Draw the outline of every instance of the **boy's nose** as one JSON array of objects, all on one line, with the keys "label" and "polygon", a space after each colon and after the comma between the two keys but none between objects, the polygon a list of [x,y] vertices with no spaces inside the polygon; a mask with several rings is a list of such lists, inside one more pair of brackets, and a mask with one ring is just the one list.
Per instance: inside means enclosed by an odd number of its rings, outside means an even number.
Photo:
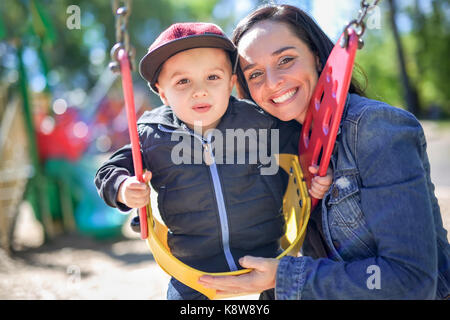
[{"label": "boy's nose", "polygon": [[207,95],[207,90],[205,88],[201,87],[196,87],[194,90],[193,94],[193,98],[197,98],[206,97]]}]

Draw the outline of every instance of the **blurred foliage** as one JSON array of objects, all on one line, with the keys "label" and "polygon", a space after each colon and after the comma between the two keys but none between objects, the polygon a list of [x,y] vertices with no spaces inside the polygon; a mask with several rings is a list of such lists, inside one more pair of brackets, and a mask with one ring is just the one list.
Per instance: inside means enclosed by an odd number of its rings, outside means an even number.
[{"label": "blurred foliage", "polygon": [[[94,85],[110,61],[109,52],[115,41],[115,21],[110,0],[1,0],[0,5],[0,41],[6,40],[9,47],[15,47],[19,41],[27,48],[33,48],[37,57],[35,69],[45,76],[48,87],[55,96],[79,88],[87,92]],[[404,48],[407,71],[412,84],[417,88],[422,108],[420,116],[450,116],[450,92],[447,88],[450,79],[450,61],[447,57],[450,47],[450,0],[398,0],[400,18],[398,23]],[[131,44],[136,48],[135,62],[138,63],[148,47],[162,29],[177,21],[208,21],[218,23],[229,35],[237,21],[236,13],[239,0],[134,0],[128,26]],[[368,80],[367,92],[369,97],[380,99],[397,106],[405,106],[402,84],[399,77],[398,58],[390,24],[387,18],[388,8],[385,1],[381,1],[381,28],[368,28],[364,34],[365,48],[358,51],[357,62],[363,69]],[[79,6],[81,13],[81,28],[69,30],[66,23],[69,15],[67,8],[73,4]],[[14,77],[5,75],[6,67],[0,42],[0,80],[14,84]],[[268,0],[252,0],[249,10]],[[359,4],[355,3],[355,18]],[[145,85],[144,81],[137,81],[137,85]],[[134,77],[141,79],[136,71]],[[32,69],[29,73],[31,79],[33,75]],[[311,7],[316,4],[311,0]]]},{"label": "blurred foliage", "polygon": [[418,0],[415,0],[415,6],[409,8],[409,14],[413,19],[413,31],[411,34],[411,41],[413,45],[416,64],[416,72],[414,75],[418,82],[421,90],[423,100],[429,104],[441,105],[450,115],[450,91],[447,86],[450,82],[450,61],[448,57],[450,50],[450,0],[433,1],[431,14],[426,14],[421,11]]},{"label": "blurred foliage", "polygon": [[[34,48],[39,56],[39,46],[45,59],[39,62],[48,62],[48,68],[51,72],[50,76],[58,81],[51,81],[58,91],[67,91],[76,88],[87,90],[93,86],[102,72],[107,66],[110,60],[109,53],[110,49],[115,43],[115,18],[113,14],[111,1],[103,0],[19,0],[2,0],[0,4],[0,34],[3,28],[8,44],[15,46],[20,41],[26,47]],[[136,50],[136,63],[145,53],[147,48],[162,30],[176,21],[199,20],[211,20],[211,13],[218,0],[155,0],[149,1],[137,0],[132,2],[131,13],[128,26],[130,41]],[[67,12],[67,8],[74,4],[80,8],[81,16],[81,29],[69,29],[66,24],[71,12]],[[40,71],[45,75],[45,66],[40,65]]]},{"label": "blurred foliage", "polygon": [[[416,116],[436,118],[450,116],[450,90],[447,89],[450,82],[450,61],[448,57],[450,50],[450,0],[434,0],[428,1],[430,7],[424,8],[424,2],[416,0],[414,1],[404,1],[405,5],[399,10],[402,16],[397,23],[401,29],[410,29],[402,32],[402,43],[404,48],[406,64],[410,80],[417,89],[422,108]],[[405,106],[402,86],[399,75],[398,60],[391,28],[387,18],[387,6],[382,5],[383,13],[380,29],[368,29],[364,35],[365,45],[363,49],[358,52],[356,62],[362,66],[368,79],[367,93],[369,97],[382,100],[397,106]]]}]

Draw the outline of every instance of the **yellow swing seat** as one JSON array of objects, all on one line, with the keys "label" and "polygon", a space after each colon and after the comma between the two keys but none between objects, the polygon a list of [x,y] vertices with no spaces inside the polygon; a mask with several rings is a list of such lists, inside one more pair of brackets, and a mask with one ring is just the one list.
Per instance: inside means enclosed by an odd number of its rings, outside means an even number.
[{"label": "yellow swing seat", "polygon": [[[281,245],[284,251],[275,259],[280,259],[286,255],[297,256],[305,236],[307,223],[309,219],[311,206],[311,202],[299,163],[298,156],[289,154],[280,154],[277,158],[279,166],[289,174],[289,182],[283,200],[283,211],[286,221],[286,232],[284,236],[281,240]],[[221,295],[216,293],[216,290],[204,287],[198,283],[198,279],[203,275],[221,276],[238,275],[250,272],[253,269],[244,269],[232,272],[210,273],[201,271],[193,268],[185,264],[172,255],[167,243],[167,236],[168,228],[161,222],[154,218],[150,205],[147,206],[148,231],[147,243],[151,250],[155,260],[162,269],[168,274],[188,286],[202,293],[210,299],[217,299],[235,296],[238,295]]]}]

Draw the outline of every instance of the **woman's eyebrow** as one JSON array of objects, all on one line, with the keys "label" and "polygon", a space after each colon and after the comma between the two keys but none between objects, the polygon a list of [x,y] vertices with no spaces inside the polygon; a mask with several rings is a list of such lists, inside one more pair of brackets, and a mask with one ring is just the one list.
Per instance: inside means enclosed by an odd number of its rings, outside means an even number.
[{"label": "woman's eyebrow", "polygon": [[291,49],[295,49],[295,47],[293,46],[285,46],[287,47],[283,47],[273,52],[271,55],[274,56],[278,55],[287,50]]},{"label": "woman's eyebrow", "polygon": [[[287,50],[293,49],[297,48],[293,46],[287,46],[276,50],[270,55],[272,56],[276,56]],[[257,65],[255,64],[249,64],[243,68],[242,71],[243,72],[247,71],[247,70],[251,69]]]},{"label": "woman's eyebrow", "polygon": [[257,65],[255,64],[249,64],[243,68],[242,71],[243,72],[245,73],[247,70],[251,69]]}]

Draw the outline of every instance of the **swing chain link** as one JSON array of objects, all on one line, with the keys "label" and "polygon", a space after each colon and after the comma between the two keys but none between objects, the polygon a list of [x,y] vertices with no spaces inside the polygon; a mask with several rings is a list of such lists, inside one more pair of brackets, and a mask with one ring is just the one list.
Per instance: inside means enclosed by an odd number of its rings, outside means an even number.
[{"label": "swing chain link", "polygon": [[366,27],[364,20],[369,12],[373,10],[378,4],[380,0],[375,0],[371,2],[367,2],[366,0],[362,0],[360,4],[360,8],[357,19],[351,20],[346,26],[344,30],[345,35],[342,39],[340,44],[343,48],[347,46],[349,38],[348,33],[348,28],[352,27],[358,37],[358,49],[362,49],[364,45],[364,40],[363,42],[362,35],[364,34]]},{"label": "swing chain link", "polygon": [[[118,54],[119,50],[124,49],[128,55],[130,62],[130,67],[133,71],[135,68],[134,62],[135,50],[130,44],[129,40],[129,36],[127,28],[128,24],[128,18],[131,13],[131,0],[112,0],[113,13],[115,16],[116,23],[115,21],[116,44],[111,48],[110,55],[112,60],[109,65],[110,70],[115,73],[120,73],[120,63],[118,58]],[[121,2],[124,4],[121,7]]]}]

